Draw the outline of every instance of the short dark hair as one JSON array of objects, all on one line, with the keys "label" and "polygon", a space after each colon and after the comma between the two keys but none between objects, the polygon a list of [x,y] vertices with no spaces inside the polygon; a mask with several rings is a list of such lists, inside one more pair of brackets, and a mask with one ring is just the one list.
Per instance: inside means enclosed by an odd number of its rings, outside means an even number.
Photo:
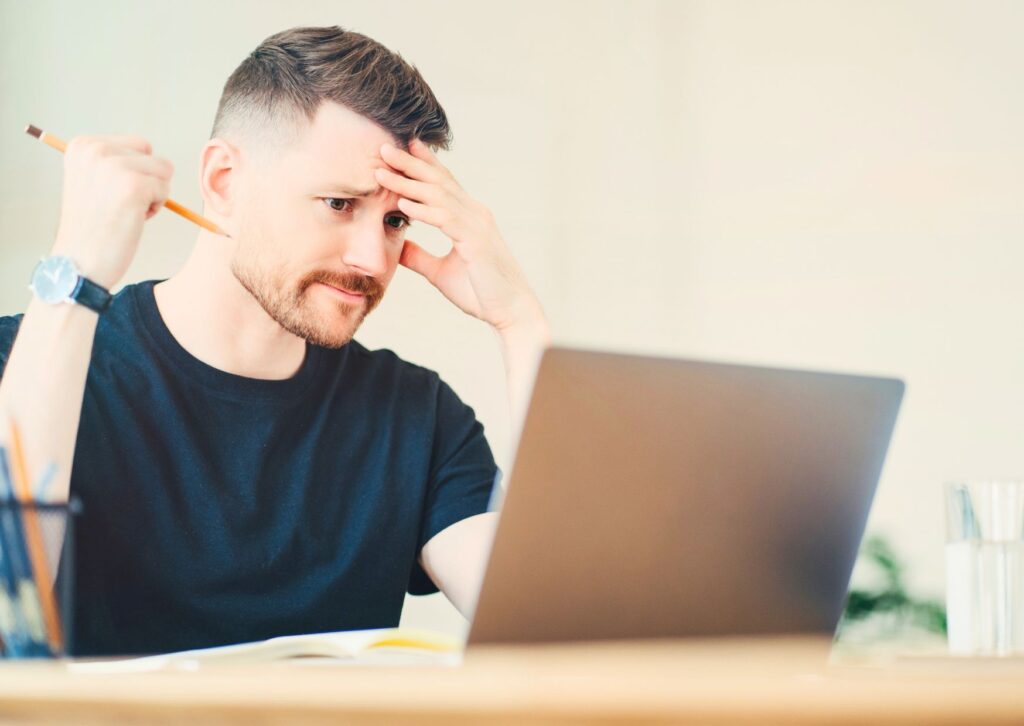
[{"label": "short dark hair", "polygon": [[266,126],[290,125],[296,131],[304,122],[311,122],[323,100],[333,101],[374,122],[392,134],[401,147],[406,148],[412,139],[418,138],[434,149],[449,149],[452,136],[444,110],[416,68],[376,41],[362,34],[336,26],[324,27],[296,27],[267,37],[235,70],[226,81],[218,106],[211,137],[221,135],[228,129],[247,130],[266,136]]}]

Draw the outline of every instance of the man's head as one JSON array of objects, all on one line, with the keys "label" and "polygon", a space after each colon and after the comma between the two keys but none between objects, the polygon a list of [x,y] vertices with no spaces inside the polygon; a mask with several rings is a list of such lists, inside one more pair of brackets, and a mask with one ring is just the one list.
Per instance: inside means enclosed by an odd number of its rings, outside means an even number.
[{"label": "man's head", "polygon": [[[409,218],[397,208],[398,195],[377,185],[373,169],[387,166],[378,152],[384,142],[406,149],[414,137],[434,148],[448,148],[451,136],[445,113],[415,67],[368,37],[336,27],[291,29],[266,38],[232,74],[224,87],[211,137],[202,155],[202,184],[207,206],[233,237],[232,272],[271,317],[290,332],[326,348],[347,344],[365,316],[378,304],[397,267]],[[360,294],[345,297],[336,287]]]}]

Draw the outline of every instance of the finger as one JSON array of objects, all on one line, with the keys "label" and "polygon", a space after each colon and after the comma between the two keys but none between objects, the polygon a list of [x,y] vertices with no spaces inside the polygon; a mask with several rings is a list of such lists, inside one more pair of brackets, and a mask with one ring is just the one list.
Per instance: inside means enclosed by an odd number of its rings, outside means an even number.
[{"label": "finger", "polygon": [[152,201],[147,211],[145,218],[147,220],[156,214],[159,210],[163,208],[164,203],[169,197],[169,185],[167,181],[154,176],[149,178],[149,196]]},{"label": "finger", "polygon": [[440,186],[458,199],[463,200],[466,196],[464,191],[450,170],[445,166],[441,162],[427,144],[420,139],[416,138],[410,142],[410,153],[424,161],[441,172],[443,179]]},{"label": "finger", "polygon": [[402,265],[421,275],[433,283],[443,260],[429,253],[413,241],[406,239],[399,261]]},{"label": "finger", "polygon": [[170,180],[173,174],[173,164],[167,159],[139,154],[138,155],[126,157],[121,163],[125,166],[136,171],[165,180]]},{"label": "finger", "polygon": [[404,173],[406,176],[424,181],[438,183],[452,178],[448,170],[439,164],[433,165],[428,162],[390,144],[383,144],[381,148],[381,156],[386,163]]},{"label": "finger", "polygon": [[451,212],[446,209],[427,205],[404,198],[400,198],[397,203],[400,210],[404,212],[412,219],[419,220],[431,225],[439,228],[451,235],[444,227],[450,223],[452,217]]},{"label": "finger", "polygon": [[409,152],[413,155],[425,161],[430,164],[444,168],[440,161],[427,144],[418,138],[413,138],[409,145]]},{"label": "finger", "polygon": [[436,206],[441,204],[443,200],[443,192],[437,185],[408,178],[383,168],[377,168],[375,172],[375,176],[380,184],[407,198]]},{"label": "finger", "polygon": [[127,156],[146,156],[149,154],[140,151],[136,148],[123,145],[112,145],[104,147],[105,156],[116,156],[120,155]]},{"label": "finger", "polygon": [[141,136],[135,135],[98,135],[90,137],[112,147],[126,147],[143,154],[151,154],[152,150],[150,142]]}]

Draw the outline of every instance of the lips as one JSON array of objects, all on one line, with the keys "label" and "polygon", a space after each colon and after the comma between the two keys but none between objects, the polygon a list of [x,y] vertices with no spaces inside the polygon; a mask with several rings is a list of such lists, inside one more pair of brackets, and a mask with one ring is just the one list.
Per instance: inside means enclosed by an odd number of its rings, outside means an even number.
[{"label": "lips", "polygon": [[324,282],[318,283],[322,285],[326,288],[334,295],[349,302],[361,302],[365,296],[363,293],[355,293],[343,288],[339,288]]},{"label": "lips", "polygon": [[328,285],[336,290],[355,296],[362,296],[362,293],[354,292],[344,288],[340,288],[333,286]]}]

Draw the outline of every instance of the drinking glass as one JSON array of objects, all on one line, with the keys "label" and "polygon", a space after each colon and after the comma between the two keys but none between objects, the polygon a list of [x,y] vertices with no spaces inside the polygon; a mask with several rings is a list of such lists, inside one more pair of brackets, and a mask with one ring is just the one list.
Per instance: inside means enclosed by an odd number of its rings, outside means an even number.
[{"label": "drinking glass", "polygon": [[986,481],[953,482],[946,486],[947,537],[946,550],[946,593],[949,652],[960,655],[1005,656],[1024,653],[1024,481]]}]

